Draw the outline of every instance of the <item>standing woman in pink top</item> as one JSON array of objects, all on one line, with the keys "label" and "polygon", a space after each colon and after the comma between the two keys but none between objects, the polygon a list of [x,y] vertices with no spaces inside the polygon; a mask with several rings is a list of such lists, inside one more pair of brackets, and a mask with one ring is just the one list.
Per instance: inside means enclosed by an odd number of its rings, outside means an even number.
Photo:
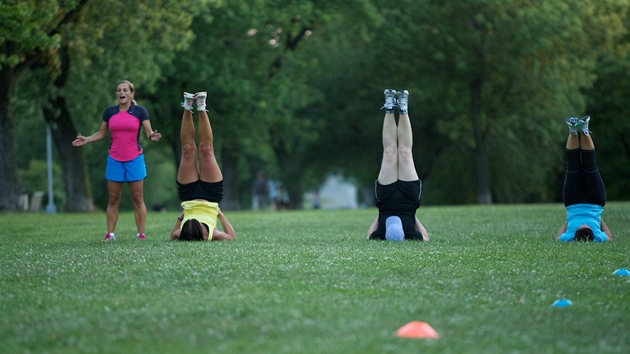
[{"label": "standing woman in pink top", "polygon": [[139,140],[141,128],[143,128],[146,137],[153,141],[157,141],[161,138],[161,134],[152,130],[147,110],[143,106],[138,106],[134,98],[135,89],[131,81],[123,80],[116,85],[116,93],[117,105],[106,108],[103,114],[103,121],[98,131],[87,137],[80,135],[72,142],[73,146],[80,146],[104,139],[110,130],[112,140],[108,154],[108,158],[105,176],[108,182],[109,200],[107,210],[107,232],[104,241],[112,241],[116,239],[114,233],[118,218],[120,199],[123,185],[126,181],[129,186],[134,206],[136,226],[138,230],[137,237],[142,240],[146,239],[145,233],[146,215],[146,207],[143,197],[143,182],[147,175],[143,152]]}]

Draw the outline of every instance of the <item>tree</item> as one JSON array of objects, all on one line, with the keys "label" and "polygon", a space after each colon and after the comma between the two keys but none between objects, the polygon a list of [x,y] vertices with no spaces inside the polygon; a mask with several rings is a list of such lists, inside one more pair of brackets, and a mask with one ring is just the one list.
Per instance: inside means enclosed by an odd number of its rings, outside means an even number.
[{"label": "tree", "polygon": [[[299,9],[286,12],[286,14],[295,14],[289,25],[283,25],[284,51],[280,53],[283,66],[280,82],[287,82],[282,87],[290,88],[286,93],[286,98],[279,107],[280,112],[286,111],[292,115],[292,119],[278,119],[269,127],[273,133],[272,146],[284,184],[294,207],[301,208],[303,191],[307,188],[313,188],[320,184],[328,173],[336,169],[334,156],[341,155],[341,151],[337,150],[335,145],[325,145],[322,149],[321,141],[329,141],[331,131],[327,125],[327,115],[332,109],[335,114],[343,111],[343,105],[336,105],[335,99],[325,100],[327,87],[317,84],[321,77],[329,78],[332,67],[328,58],[347,54],[345,44],[357,45],[369,40],[371,29],[381,21],[371,1],[356,0],[348,2],[316,1]],[[337,76],[335,82],[338,88],[345,85]],[[302,48],[296,51],[298,42]],[[302,79],[296,83],[296,78]]]},{"label": "tree", "polygon": [[[567,2],[541,0],[530,2],[496,0],[480,2],[460,0],[439,2],[420,1],[408,6],[406,12],[391,10],[389,23],[400,23],[396,41],[391,39],[391,50],[403,52],[415,60],[414,72],[418,75],[425,102],[441,105],[437,116],[440,133],[452,138],[462,152],[468,147],[472,148],[476,169],[477,201],[484,204],[493,202],[493,196],[501,193],[502,178],[513,179],[507,183],[518,185],[525,178],[502,166],[497,162],[522,161],[516,165],[526,166],[526,161],[536,161],[538,168],[526,176],[543,182],[555,161],[540,155],[539,151],[553,148],[558,139],[551,133],[560,128],[561,118],[582,109],[584,102],[580,90],[592,84],[595,55],[591,49],[596,38],[606,37],[596,28],[587,27],[585,21],[592,16],[615,16],[609,11],[593,12],[600,2],[584,1]],[[516,154],[502,160],[495,157],[508,149]],[[523,134],[535,134],[536,140],[532,142],[522,139]],[[406,63],[400,63],[401,69],[407,69]],[[503,201],[510,201],[505,197],[498,197]]]},{"label": "tree", "polygon": [[17,210],[19,206],[19,199],[20,189],[17,174],[17,166],[15,158],[13,116],[11,100],[17,80],[24,71],[36,64],[41,64],[48,58],[50,54],[55,52],[60,42],[60,31],[63,26],[78,20],[82,10],[89,0],[71,1],[50,1],[42,3],[31,0],[9,4],[4,2],[0,4],[0,49],[0,97],[0,191],[0,210]]},{"label": "tree", "polygon": [[[301,179],[294,174],[305,161],[301,161],[299,152],[303,143],[316,135],[310,120],[302,120],[294,114],[321,96],[308,85],[309,77],[303,73],[309,65],[317,65],[316,59],[304,55],[313,51],[305,51],[311,37],[316,35],[336,17],[340,9],[361,13],[369,9],[369,2],[356,0],[351,2],[319,1],[251,1],[246,4],[234,2],[211,5],[194,18],[193,29],[197,37],[187,52],[181,53],[171,65],[171,72],[165,78],[156,94],[155,100],[161,102],[160,111],[171,115],[178,123],[182,108],[174,98],[180,98],[183,91],[207,90],[210,114],[217,137],[215,147],[224,173],[225,191],[223,209],[241,209],[239,191],[247,187],[258,169],[264,169],[268,174],[281,179],[298,206],[302,194]],[[179,155],[178,127],[174,124],[172,133],[166,134],[174,152]]]},{"label": "tree", "polygon": [[[144,95],[148,96],[154,88],[154,84],[162,76],[162,66],[169,63],[177,53],[188,45],[192,37],[190,29],[191,19],[188,15],[200,2],[195,0],[189,1],[160,0],[147,5],[145,1],[117,1],[106,3],[92,4],[86,8],[85,21],[68,27],[65,39],[62,44],[68,55],[62,58],[69,62],[53,83],[60,95],[52,95],[49,100],[51,109],[45,110],[47,119],[53,120],[58,124],[71,114],[54,115],[55,112],[72,112],[75,121],[81,122],[85,92],[79,88],[93,84],[98,87],[92,95],[101,94],[105,102],[113,102],[113,94],[116,83],[123,79],[129,79],[137,84],[139,91],[137,97],[140,104],[151,106],[150,102],[141,100]],[[63,159],[79,161],[79,158],[69,159],[79,153],[67,143],[77,135],[74,126],[65,126],[58,130],[60,136],[56,140]],[[72,176],[78,170],[71,166],[64,166],[67,184],[73,185]],[[69,201],[72,195],[82,199],[85,188],[69,189]],[[158,129],[166,122],[160,122],[159,117],[153,116],[153,128]],[[84,210],[79,202],[72,204],[68,204],[77,210]],[[105,105],[112,105],[107,103],[98,107],[102,110]],[[90,117],[100,117],[100,112]]]},{"label": "tree", "polygon": [[[606,184],[607,198],[613,200],[626,200],[630,192],[630,187],[627,182],[630,177],[630,139],[627,134],[630,124],[627,119],[630,113],[627,103],[630,98],[630,63],[627,59],[630,55],[630,34],[627,29],[630,28],[630,10],[627,6],[627,2],[607,2],[597,9],[605,13],[615,13],[612,17],[597,16],[590,25],[605,28],[614,33],[622,32],[622,36],[606,36],[608,40],[616,38],[617,41],[612,42],[612,50],[602,51],[598,57],[597,66],[597,79],[591,88],[585,91],[588,98],[586,113],[591,115],[593,133],[597,148],[598,156],[598,165]],[[605,43],[608,41],[599,41]]]},{"label": "tree", "polygon": [[[325,70],[314,70],[312,82],[324,96],[325,105],[315,105],[304,111],[317,116],[325,128],[309,152],[309,161],[318,161],[322,171],[331,166],[365,185],[372,182],[377,171],[381,148],[379,143],[380,123],[374,108],[382,99],[382,91],[385,87],[410,89],[415,140],[414,149],[417,169],[429,187],[426,196],[431,203],[541,202],[557,200],[557,172],[562,163],[562,154],[540,153],[555,150],[565,137],[557,132],[564,128],[563,119],[584,109],[584,97],[581,90],[592,84],[596,53],[612,50],[612,42],[621,34],[624,2],[492,1],[451,1],[441,2],[418,1],[395,3],[378,2],[384,25],[375,24],[371,41],[326,42],[326,52],[317,56]],[[329,146],[335,146],[335,154],[325,155]]]},{"label": "tree", "polygon": [[[66,184],[67,198],[66,211],[88,211],[94,209],[87,164],[83,150],[72,147],[70,143],[78,133],[75,126],[83,127],[82,131],[87,132],[95,130],[101,122],[94,117],[100,117],[103,107],[114,102],[113,95],[115,84],[122,79],[130,79],[137,82],[141,90],[137,97],[140,102],[143,94],[153,89],[153,84],[161,74],[161,66],[171,61],[176,52],[189,43],[191,17],[185,16],[198,2],[159,1],[150,6],[141,1],[112,1],[90,4],[84,8],[83,15],[76,21],[66,24],[59,29],[59,49],[46,54],[38,67],[45,73],[39,76],[45,100],[42,104],[45,121],[52,126],[53,137],[60,156]],[[159,127],[159,122],[154,122],[154,128]],[[162,8],[170,8],[167,13]],[[86,93],[86,86],[91,89]]]}]

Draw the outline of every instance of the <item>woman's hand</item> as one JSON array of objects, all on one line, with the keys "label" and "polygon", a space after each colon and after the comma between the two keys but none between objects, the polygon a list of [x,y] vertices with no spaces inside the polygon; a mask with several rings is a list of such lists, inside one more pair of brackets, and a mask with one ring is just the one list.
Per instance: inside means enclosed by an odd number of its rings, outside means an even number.
[{"label": "woman's hand", "polygon": [[87,137],[80,135],[78,135],[76,139],[72,142],[72,145],[76,147],[84,145],[88,142]]},{"label": "woman's hand", "polygon": [[79,133],[75,140],[71,144],[76,147],[84,145],[88,143],[96,142],[102,140],[107,135],[108,129],[108,122],[103,121],[98,131],[95,133],[87,137]]},{"label": "woman's hand", "polygon": [[149,139],[153,141],[159,141],[161,137],[161,133],[160,133],[156,130],[154,131],[152,131],[149,136]]}]

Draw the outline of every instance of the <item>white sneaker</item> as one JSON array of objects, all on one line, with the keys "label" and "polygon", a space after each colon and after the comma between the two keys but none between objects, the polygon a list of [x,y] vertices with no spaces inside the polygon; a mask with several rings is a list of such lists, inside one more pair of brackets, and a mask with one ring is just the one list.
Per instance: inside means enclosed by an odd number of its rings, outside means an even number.
[{"label": "white sneaker", "polygon": [[579,118],[580,126],[581,130],[584,135],[589,135],[590,132],[589,129],[590,116],[585,116],[581,118]]},{"label": "white sneaker", "polygon": [[207,112],[206,105],[207,92],[203,91],[205,92],[198,92],[194,95],[195,99],[197,102],[197,110],[199,111],[203,111]]},{"label": "white sneaker", "polygon": [[193,102],[195,98],[193,94],[185,92],[184,92],[183,96],[184,100],[185,101],[181,103],[181,105],[183,108],[192,112],[193,106]]},{"label": "white sneaker", "polygon": [[115,234],[112,232],[110,232],[106,234],[104,240],[102,241],[106,242],[111,241],[115,241]]},{"label": "white sneaker", "polygon": [[576,135],[578,134],[578,130],[580,127],[580,121],[578,118],[574,117],[570,117],[566,119],[567,126],[569,127],[569,131],[572,135]]}]

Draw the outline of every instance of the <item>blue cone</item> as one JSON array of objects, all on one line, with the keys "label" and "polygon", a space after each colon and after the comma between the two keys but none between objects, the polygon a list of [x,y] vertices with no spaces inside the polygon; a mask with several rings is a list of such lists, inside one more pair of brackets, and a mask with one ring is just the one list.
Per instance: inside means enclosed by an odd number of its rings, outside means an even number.
[{"label": "blue cone", "polygon": [[560,300],[556,300],[552,305],[552,307],[557,307],[562,308],[567,307],[573,305],[573,304],[570,300],[566,299],[558,299]]},{"label": "blue cone", "polygon": [[623,269],[619,269],[612,273],[613,275],[620,276],[630,276],[630,271],[622,268]]}]

